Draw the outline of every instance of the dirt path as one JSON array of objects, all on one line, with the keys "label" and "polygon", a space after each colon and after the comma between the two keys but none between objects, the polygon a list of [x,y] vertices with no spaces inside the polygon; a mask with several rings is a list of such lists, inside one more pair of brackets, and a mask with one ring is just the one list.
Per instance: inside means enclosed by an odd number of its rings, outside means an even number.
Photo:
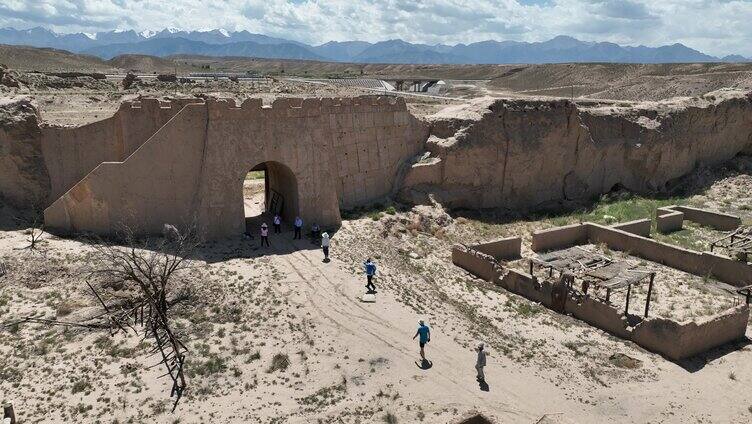
[{"label": "dirt path", "polygon": [[340,346],[348,346],[347,354],[353,357],[383,357],[392,365],[387,373],[376,378],[385,384],[392,384],[413,401],[435,406],[435,413],[456,408],[461,413],[474,409],[502,418],[505,423],[530,423],[547,412],[561,411],[566,405],[547,405],[537,400],[543,393],[548,398],[562,399],[562,394],[545,382],[529,375],[523,376],[499,358],[490,358],[487,370],[487,380],[491,386],[488,392],[481,391],[474,377],[475,353],[457,343],[451,335],[443,332],[441,324],[428,323],[433,327],[432,340],[427,347],[427,357],[433,364],[427,371],[418,367],[419,356],[417,342],[412,339],[419,317],[415,312],[399,302],[387,291],[378,292],[376,303],[363,303],[358,298],[364,291],[364,282],[344,269],[346,265],[335,258],[329,263],[323,263],[320,250],[310,250],[310,240],[290,241],[284,235],[272,241],[276,247],[275,252],[299,249],[291,253],[270,255],[274,263],[285,275],[284,281],[303,286],[304,304],[317,312],[315,318],[328,327],[329,334],[338,339]]}]

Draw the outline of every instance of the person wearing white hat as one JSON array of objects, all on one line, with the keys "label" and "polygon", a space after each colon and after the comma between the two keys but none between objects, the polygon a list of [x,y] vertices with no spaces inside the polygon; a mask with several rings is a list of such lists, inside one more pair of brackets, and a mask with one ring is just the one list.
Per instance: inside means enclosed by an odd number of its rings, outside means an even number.
[{"label": "person wearing white hat", "polygon": [[261,247],[263,247],[265,242],[267,246],[268,247],[270,246],[268,238],[268,231],[269,231],[266,223],[262,223],[260,232],[261,234]]},{"label": "person wearing white hat", "polygon": [[485,381],[484,370],[485,365],[486,367],[486,353],[484,349],[484,343],[480,342],[476,348],[477,352],[477,359],[475,367],[477,371],[477,378],[476,376],[477,381],[481,382]]},{"label": "person wearing white hat", "polygon": [[329,256],[330,238],[329,234],[327,232],[323,232],[321,236],[321,245],[324,255],[324,262],[329,262]]}]

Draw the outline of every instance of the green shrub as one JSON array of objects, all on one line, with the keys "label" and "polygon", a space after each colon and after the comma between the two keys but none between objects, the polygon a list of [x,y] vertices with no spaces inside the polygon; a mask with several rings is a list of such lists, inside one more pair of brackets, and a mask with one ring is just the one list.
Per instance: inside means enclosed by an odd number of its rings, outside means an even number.
[{"label": "green shrub", "polygon": [[287,369],[290,365],[290,361],[288,355],[283,353],[275,354],[269,367],[267,370],[267,373],[272,373],[278,371],[283,371]]}]

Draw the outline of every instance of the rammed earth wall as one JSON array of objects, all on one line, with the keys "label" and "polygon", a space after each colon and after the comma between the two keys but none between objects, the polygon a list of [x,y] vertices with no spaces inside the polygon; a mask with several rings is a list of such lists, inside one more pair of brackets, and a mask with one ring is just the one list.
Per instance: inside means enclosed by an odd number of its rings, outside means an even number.
[{"label": "rammed earth wall", "polygon": [[[104,147],[74,169],[55,169],[57,192],[81,175],[85,175],[50,206],[45,213],[46,226],[62,231],[111,232],[121,224],[128,224],[145,233],[159,232],[163,224],[196,224],[204,238],[220,238],[242,233],[245,229],[243,210],[242,185],[246,172],[261,164],[271,171],[270,184],[275,191],[285,194],[284,218],[291,220],[298,214],[307,222],[326,226],[340,224],[340,209],[366,204],[389,194],[401,164],[419,151],[427,135],[427,128],[408,113],[403,98],[366,96],[352,99],[278,99],[269,107],[262,107],[261,99],[249,99],[240,106],[230,101],[210,101],[198,103],[156,106],[153,102],[135,103],[108,122],[61,132],[55,145],[83,143],[81,137],[116,139],[108,147]],[[85,156],[79,148],[69,149],[60,147],[60,151],[50,149],[52,159],[73,151]],[[151,109],[150,119],[130,119],[131,115],[144,114],[144,108]],[[155,127],[159,127],[149,140],[139,141]],[[104,161],[85,174],[84,170],[99,160]]]},{"label": "rammed earth wall", "polygon": [[[578,296],[570,295],[566,301],[564,311],[581,320],[617,336],[632,341],[649,350],[663,355],[672,360],[685,359],[745,337],[749,314],[749,307],[742,305],[729,309],[711,317],[697,321],[677,322],[662,318],[652,318],[644,320],[634,327],[630,327],[626,316],[609,304],[588,296]],[[552,307],[553,281],[541,280],[526,273],[504,267],[492,257],[464,246],[457,245],[452,248],[452,259],[454,263],[476,276],[547,307]],[[566,228],[565,233],[571,233],[571,228]]]}]

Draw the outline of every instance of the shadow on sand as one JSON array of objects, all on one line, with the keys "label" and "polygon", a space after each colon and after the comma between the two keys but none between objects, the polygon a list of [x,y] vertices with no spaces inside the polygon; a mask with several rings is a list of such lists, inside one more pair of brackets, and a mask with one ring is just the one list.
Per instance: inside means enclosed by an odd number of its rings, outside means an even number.
[{"label": "shadow on sand", "polygon": [[416,366],[421,369],[423,370],[427,370],[431,368],[432,368],[433,364],[432,362],[426,359],[423,359],[425,360],[415,362]]},{"label": "shadow on sand", "polygon": [[[281,233],[275,235],[270,228],[269,235],[269,247],[260,247],[260,234],[247,234],[234,238],[203,243],[195,253],[195,258],[211,263],[221,262],[233,259],[252,259],[267,256],[284,255],[303,250],[321,250],[320,239],[316,239],[305,233],[301,239],[293,239],[294,234],[291,228],[283,227]],[[333,238],[337,229],[325,229]],[[324,261],[324,256],[322,251],[320,260]]]},{"label": "shadow on sand", "polygon": [[729,354],[743,349],[752,344],[752,340],[746,337],[738,341],[729,343],[701,354],[694,357],[676,361],[672,361],[687,371],[693,373],[702,370],[707,365]]}]

